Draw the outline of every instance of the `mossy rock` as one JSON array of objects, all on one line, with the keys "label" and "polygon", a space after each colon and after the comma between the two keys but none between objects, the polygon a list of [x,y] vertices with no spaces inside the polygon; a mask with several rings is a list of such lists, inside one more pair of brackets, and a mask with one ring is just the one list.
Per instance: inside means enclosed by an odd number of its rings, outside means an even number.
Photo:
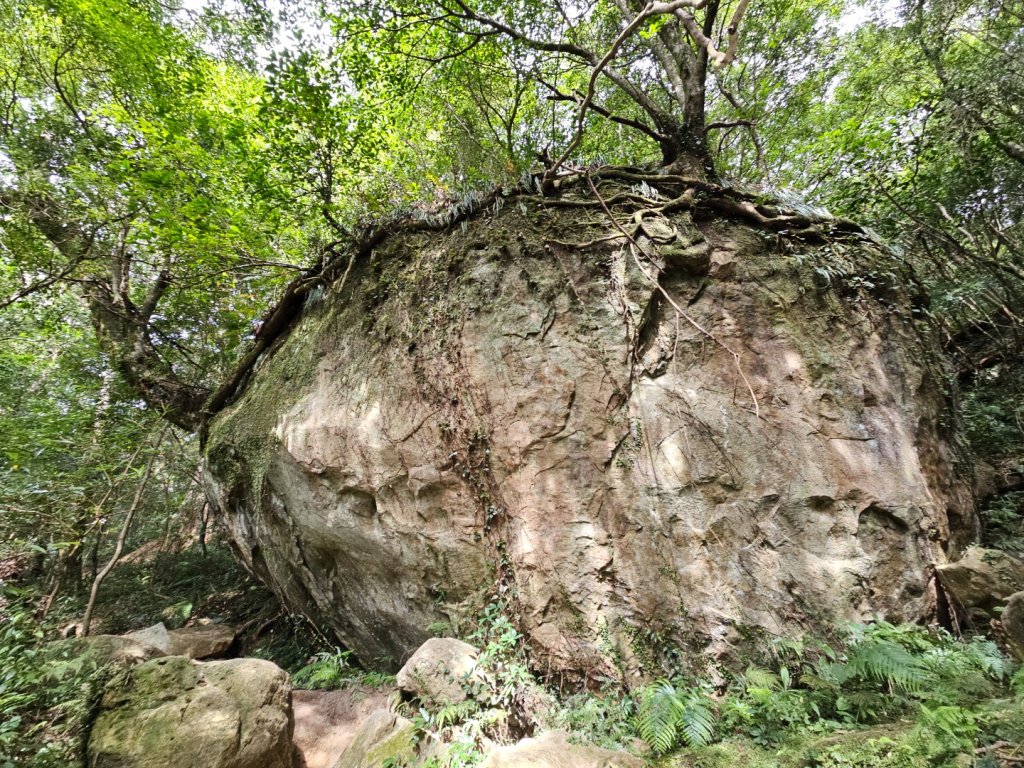
[{"label": "mossy rock", "polygon": [[412,765],[416,754],[414,735],[414,727],[411,721],[401,717],[386,709],[379,709],[370,714],[363,724],[350,745],[335,764],[333,768],[379,768],[386,765]]},{"label": "mossy rock", "polygon": [[291,735],[293,726],[288,675],[271,662],[251,658],[201,664],[182,657],[165,657],[141,664],[112,678],[103,695],[98,716],[88,742],[88,766],[94,768],[291,768]]}]

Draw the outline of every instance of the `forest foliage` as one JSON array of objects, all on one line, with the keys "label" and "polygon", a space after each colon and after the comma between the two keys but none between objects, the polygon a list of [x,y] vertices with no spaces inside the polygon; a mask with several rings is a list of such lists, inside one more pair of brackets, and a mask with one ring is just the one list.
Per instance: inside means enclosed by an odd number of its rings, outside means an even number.
[{"label": "forest foliage", "polygon": [[343,256],[371,220],[405,210],[433,211],[493,185],[515,186],[531,174],[602,163],[666,164],[690,152],[711,176],[786,192],[873,226],[910,256],[931,296],[930,311],[957,362],[976,449],[996,460],[1016,460],[1021,438],[1020,372],[1011,351],[1020,342],[1022,168],[1024,161],[1021,7],[1013,2],[946,0],[916,4],[839,2],[631,3],[607,0],[575,6],[540,0],[471,4],[453,0],[287,4],[275,11],[259,2],[187,4],[103,0],[17,0],[0,10],[0,260],[2,428],[9,437],[1,464],[6,548],[83,549],[128,502],[145,461],[134,453],[159,416],[180,428],[159,448],[168,469],[148,494],[187,494],[204,403],[246,349],[288,281]]}]

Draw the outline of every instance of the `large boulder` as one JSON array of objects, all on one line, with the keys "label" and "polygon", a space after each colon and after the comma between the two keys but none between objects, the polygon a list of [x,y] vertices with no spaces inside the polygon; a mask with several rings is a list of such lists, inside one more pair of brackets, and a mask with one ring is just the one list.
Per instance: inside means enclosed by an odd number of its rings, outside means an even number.
[{"label": "large boulder", "polygon": [[[769,230],[701,212],[656,213],[646,201],[618,211],[631,242],[583,192],[567,192],[560,200],[512,199],[445,232],[393,234],[355,263],[342,288],[313,295],[291,331],[262,362],[236,400],[211,421],[206,451],[206,486],[245,563],[294,608],[332,631],[365,662],[395,668],[441,624],[463,629],[489,594],[504,593],[539,667],[596,676],[651,666],[666,647],[719,656],[759,636],[821,629],[833,621],[919,620],[929,611],[931,566],[955,555],[977,531],[968,466],[958,446],[951,381],[927,326],[917,325],[898,259],[845,223],[829,236]],[[607,196],[635,194],[624,186],[605,190]]]},{"label": "large boulder", "polygon": [[564,732],[547,732],[535,738],[524,739],[514,745],[498,747],[492,750],[481,764],[479,768],[643,768],[645,761],[625,752],[608,750],[593,746],[572,744]]},{"label": "large boulder", "polygon": [[240,659],[201,663],[174,656],[147,661],[112,679],[102,696],[98,715],[89,737],[87,752],[89,768],[292,768],[290,682],[286,673],[271,662],[254,659]]}]

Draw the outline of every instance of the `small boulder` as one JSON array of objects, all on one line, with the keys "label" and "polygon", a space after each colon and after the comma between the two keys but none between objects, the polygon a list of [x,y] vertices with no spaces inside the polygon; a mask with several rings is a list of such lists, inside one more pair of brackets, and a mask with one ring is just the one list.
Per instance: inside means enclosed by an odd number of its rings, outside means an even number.
[{"label": "small boulder", "polygon": [[165,655],[161,650],[138,642],[129,638],[115,635],[93,635],[79,638],[75,637],[56,641],[50,644],[48,655],[54,660],[85,656],[97,666],[113,665],[120,667],[129,667]]},{"label": "small boulder", "polygon": [[414,729],[412,722],[386,709],[378,709],[369,715],[363,723],[350,744],[335,763],[334,768],[378,768],[390,764],[403,765],[412,764],[415,758],[416,749]]},{"label": "small boulder", "polygon": [[711,262],[711,245],[706,241],[700,240],[691,244],[679,242],[661,246],[659,252],[664,258],[667,265],[680,270],[687,274],[694,275],[703,275],[708,273]]},{"label": "small boulder", "polygon": [[144,629],[134,631],[121,636],[125,639],[158,650],[160,655],[175,656],[184,656],[194,659],[203,659],[223,656],[231,647],[235,639],[235,630],[229,626],[218,624],[202,624],[181,629],[170,630],[161,622]]},{"label": "small boulder", "polygon": [[232,627],[222,624],[205,624],[168,631],[170,643],[170,655],[178,655],[196,659],[203,659],[220,657],[228,652],[235,640],[235,632]]},{"label": "small boulder", "polygon": [[534,738],[524,739],[514,745],[494,748],[487,756],[479,768],[643,768],[644,761],[623,751],[614,751],[596,747],[572,744],[568,740],[568,735],[563,732],[551,731]]},{"label": "small boulder", "polygon": [[1005,634],[1007,644],[1015,657],[1020,661],[1024,661],[1024,591],[1020,591],[1010,596],[1000,618]]},{"label": "small boulder", "polygon": [[675,226],[667,219],[661,216],[654,216],[641,220],[640,225],[641,231],[645,234],[655,243],[669,243],[676,240],[679,234]]},{"label": "small boulder", "polygon": [[464,686],[476,668],[477,652],[471,645],[453,638],[431,638],[419,647],[398,673],[396,680],[398,687],[426,704],[437,706],[465,701],[468,697]]},{"label": "small boulder", "polygon": [[164,655],[171,655],[171,637],[164,623],[160,622],[149,627],[124,634],[121,637],[134,642],[157,649]]},{"label": "small boulder", "polygon": [[270,662],[251,658],[199,663],[173,655],[145,662],[112,679],[104,692],[87,747],[88,768],[292,768],[291,736],[293,727],[288,674]]},{"label": "small boulder", "polygon": [[1006,552],[970,546],[959,561],[937,566],[936,570],[943,585],[967,608],[977,608],[988,611],[1016,592],[1024,589],[1024,561]]}]

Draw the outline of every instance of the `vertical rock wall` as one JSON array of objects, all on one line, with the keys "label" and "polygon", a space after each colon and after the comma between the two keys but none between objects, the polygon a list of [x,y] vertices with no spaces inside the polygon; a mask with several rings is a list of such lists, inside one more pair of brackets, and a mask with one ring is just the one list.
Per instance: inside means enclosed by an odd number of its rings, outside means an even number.
[{"label": "vertical rock wall", "polygon": [[447,233],[394,235],[353,272],[344,290],[308,307],[299,323],[255,374],[244,395],[212,424],[207,451],[207,486],[245,561],[293,606],[330,628],[365,661],[396,666],[430,633],[461,628],[489,597],[499,593],[516,615],[540,665],[555,672],[628,675],[657,667],[666,647],[717,657],[756,637],[821,629],[833,620],[920,619],[930,610],[930,568],[971,535],[975,523],[965,468],[957,459],[950,397],[935,345],[917,324],[890,257],[864,236],[852,234],[814,245],[725,219],[624,210],[616,227],[593,201],[521,201],[481,215]]}]

